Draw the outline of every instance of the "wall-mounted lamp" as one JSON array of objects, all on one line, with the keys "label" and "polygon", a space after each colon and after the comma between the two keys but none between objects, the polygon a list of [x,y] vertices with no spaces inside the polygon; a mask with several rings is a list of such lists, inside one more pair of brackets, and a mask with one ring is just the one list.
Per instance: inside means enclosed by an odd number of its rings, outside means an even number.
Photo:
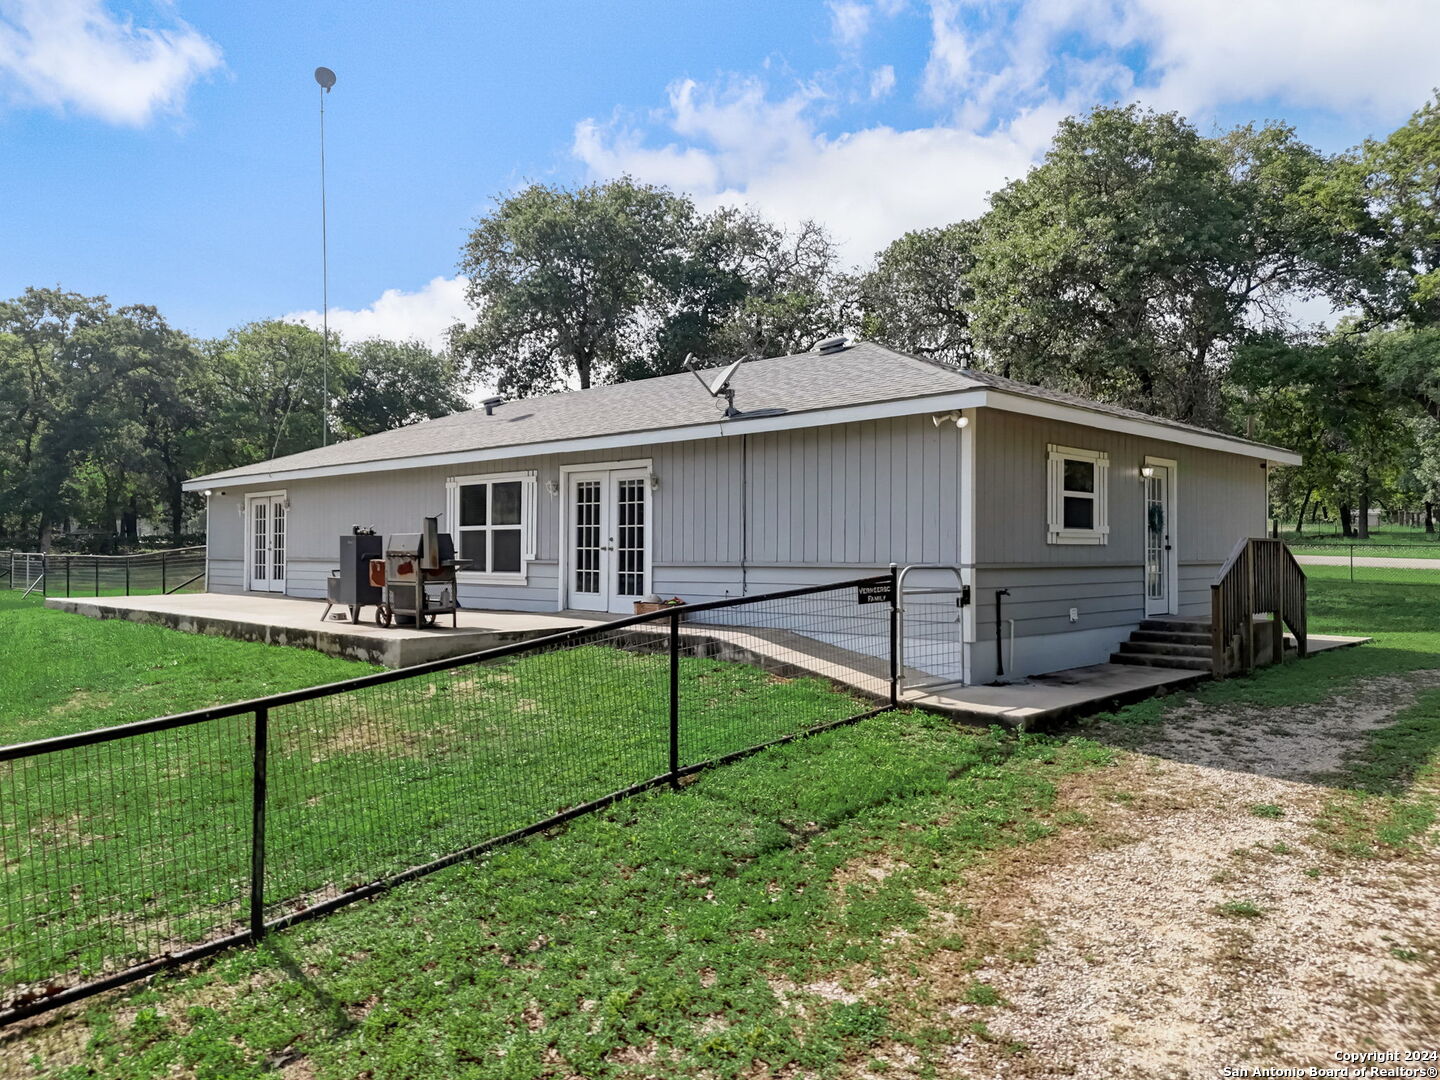
[{"label": "wall-mounted lamp", "polygon": [[946,422],[953,422],[957,429],[962,429],[968,426],[969,418],[964,416],[960,410],[945,413],[935,414],[931,417],[933,425],[938,429]]},{"label": "wall-mounted lamp", "polygon": [[553,497],[558,495],[559,491],[559,486],[556,480],[552,479],[547,479],[545,486],[548,494]]},{"label": "wall-mounted lamp", "polygon": [[1146,465],[1140,469],[1140,476],[1145,479],[1154,478],[1156,470],[1154,466]]},{"label": "wall-mounted lamp", "polygon": [[648,474],[648,479],[649,487],[652,492],[658,491],[660,484],[659,476],[653,472]]},{"label": "wall-mounted lamp", "polygon": [[203,496],[208,499],[212,496],[213,492],[211,489],[205,489],[202,493]]}]

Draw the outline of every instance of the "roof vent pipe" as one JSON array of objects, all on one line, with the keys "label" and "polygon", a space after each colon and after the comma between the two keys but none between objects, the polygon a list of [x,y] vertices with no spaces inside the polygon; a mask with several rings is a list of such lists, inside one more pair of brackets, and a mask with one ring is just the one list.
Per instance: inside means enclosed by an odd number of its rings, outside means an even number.
[{"label": "roof vent pipe", "polygon": [[493,415],[494,409],[505,402],[505,398],[497,396],[485,399],[481,404],[484,409],[487,416]]}]

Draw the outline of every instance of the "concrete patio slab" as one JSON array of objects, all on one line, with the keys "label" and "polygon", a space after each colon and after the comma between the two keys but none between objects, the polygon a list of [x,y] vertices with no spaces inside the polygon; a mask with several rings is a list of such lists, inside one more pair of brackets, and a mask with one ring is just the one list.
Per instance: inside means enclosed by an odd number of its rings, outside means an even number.
[{"label": "concrete patio slab", "polygon": [[[608,617],[594,613],[568,611],[546,614],[462,610],[457,628],[416,629],[320,619],[325,607],[318,601],[251,594],[201,594],[115,598],[50,598],[46,606],[99,618],[116,618],[250,641],[310,648],[334,655],[396,668],[466,654],[583,627],[604,625]],[[1210,678],[1209,672],[1104,663],[1035,676],[996,686],[934,685],[934,675],[911,670],[930,685],[901,693],[902,704],[973,722],[1031,728],[1109,709],[1141,699],[1193,686]],[[784,677],[817,677],[881,706],[889,701],[889,660],[786,629],[718,624],[683,621],[682,646],[686,654],[751,663]],[[657,621],[618,629],[612,633],[644,649],[663,648],[668,626]],[[1309,654],[1362,644],[1370,638],[1311,634]]]},{"label": "concrete patio slab", "polygon": [[[200,593],[185,595],[47,599],[45,606],[98,618],[115,618],[247,641],[310,648],[335,656],[396,668],[493,648],[603,621],[601,616],[465,611],[458,613],[458,627],[452,628],[446,615],[435,628],[394,627],[380,628],[373,623],[321,620],[325,605],[321,601],[261,595]],[[336,607],[332,616],[346,609]]]}]

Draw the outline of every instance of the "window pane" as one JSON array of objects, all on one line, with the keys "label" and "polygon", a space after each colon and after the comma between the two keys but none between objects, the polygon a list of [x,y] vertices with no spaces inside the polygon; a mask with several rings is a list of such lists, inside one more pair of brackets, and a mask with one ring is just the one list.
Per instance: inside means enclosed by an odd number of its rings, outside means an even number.
[{"label": "window pane", "polygon": [[1094,499],[1086,497],[1074,497],[1066,495],[1063,501],[1063,526],[1067,529],[1094,529]]},{"label": "window pane", "polygon": [[480,484],[460,487],[460,525],[464,526],[483,525],[487,523],[486,506],[488,485]]},{"label": "window pane", "polygon": [[505,482],[491,485],[493,491],[492,524],[505,525],[521,524],[521,482]]},{"label": "window pane", "polygon": [[493,571],[497,573],[518,573],[521,569],[521,531],[517,529],[494,529],[493,534],[494,542],[493,561]]},{"label": "window pane", "polygon": [[1080,492],[1093,493],[1095,489],[1095,466],[1093,462],[1070,459],[1065,459],[1064,464],[1064,490],[1068,492]]},{"label": "window pane", "polygon": [[487,566],[486,555],[487,533],[483,530],[460,532],[460,559],[471,560],[471,564],[467,569],[473,571],[485,571]]}]

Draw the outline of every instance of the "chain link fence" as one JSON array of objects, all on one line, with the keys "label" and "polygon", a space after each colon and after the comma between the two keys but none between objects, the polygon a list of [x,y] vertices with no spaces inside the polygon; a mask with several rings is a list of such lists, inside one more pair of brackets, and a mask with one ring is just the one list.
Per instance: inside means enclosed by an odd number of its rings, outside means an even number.
[{"label": "chain link fence", "polygon": [[1422,541],[1408,544],[1353,543],[1290,543],[1290,548],[1307,575],[1318,580],[1349,583],[1385,584],[1440,587],[1440,544]]},{"label": "chain link fence", "polygon": [[0,860],[6,869],[0,937],[0,1023],[18,1019],[331,910],[657,785],[676,784],[702,768],[893,707],[896,697],[894,576],[889,574],[819,587],[668,609],[468,656],[186,714],[0,749]]}]

